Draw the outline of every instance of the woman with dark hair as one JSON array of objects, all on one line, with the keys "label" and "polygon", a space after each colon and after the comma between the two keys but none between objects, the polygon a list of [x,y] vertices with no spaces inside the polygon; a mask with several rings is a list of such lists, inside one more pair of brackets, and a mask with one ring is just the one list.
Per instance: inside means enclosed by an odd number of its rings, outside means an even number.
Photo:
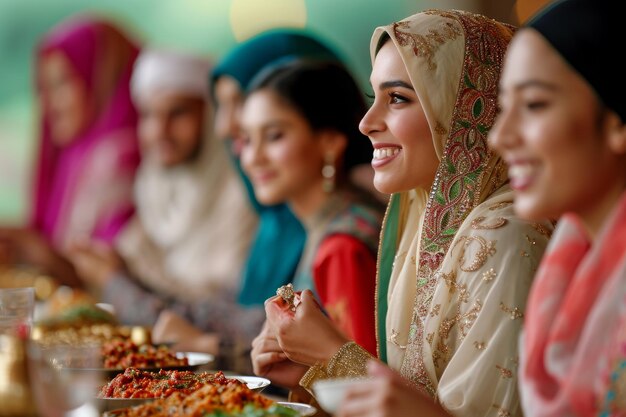
[{"label": "woman with dark hair", "polygon": [[323,41],[312,34],[301,30],[280,28],[269,30],[251,38],[233,48],[216,66],[211,73],[212,92],[215,99],[215,120],[214,127],[216,136],[226,142],[234,164],[239,170],[250,194],[250,200],[259,216],[259,224],[244,266],[238,302],[247,307],[262,307],[264,300],[273,295],[276,287],[291,282],[301,256],[306,236],[303,227],[285,204],[269,205],[260,204],[255,198],[249,181],[241,171],[240,162],[240,114],[246,91],[256,75],[278,63],[300,58],[336,61],[340,60],[336,52]]},{"label": "woman with dark hair", "polygon": [[623,2],[588,0],[567,0],[553,3],[530,20],[514,37],[505,62],[500,88],[501,112],[490,134],[490,143],[507,162],[515,197],[515,210],[522,218],[533,219],[546,216],[559,219],[553,239],[541,263],[530,293],[521,346],[520,382],[523,410],[529,416],[626,416],[626,107],[623,69],[616,63],[624,38],[623,22],[626,6]]},{"label": "woman with dark hair", "polygon": [[375,353],[374,310],[374,295],[377,243],[383,207],[370,195],[354,186],[346,175],[352,167],[369,160],[373,151],[371,144],[358,130],[358,122],[366,110],[362,94],[349,73],[341,66],[334,63],[295,61],[261,74],[251,87],[242,111],[242,167],[251,180],[256,197],[263,205],[286,203],[307,230],[306,245],[293,282],[295,290],[313,288],[327,314],[348,337],[355,339],[371,352]]}]

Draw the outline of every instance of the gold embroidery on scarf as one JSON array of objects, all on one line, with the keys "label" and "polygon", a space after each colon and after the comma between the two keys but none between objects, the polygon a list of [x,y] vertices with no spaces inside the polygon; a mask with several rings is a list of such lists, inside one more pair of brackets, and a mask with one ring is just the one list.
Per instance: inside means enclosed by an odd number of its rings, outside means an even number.
[{"label": "gold embroidery on scarf", "polygon": [[528,242],[533,246],[537,244],[537,243],[536,239],[532,237],[527,234],[526,233],[525,237]]},{"label": "gold embroidery on scarf", "polygon": [[406,349],[407,346],[405,345],[401,345],[397,340],[399,334],[395,329],[391,329],[391,336],[386,340],[399,348],[403,350]]},{"label": "gold embroidery on scarf", "polygon": [[533,223],[531,226],[538,232],[542,235],[549,238],[551,237],[552,233],[550,230],[541,224],[539,223]]},{"label": "gold embroidery on scarf", "polygon": [[449,273],[445,273],[441,271],[435,273],[435,277],[436,281],[443,281],[448,287],[451,294],[453,295],[456,290],[457,286],[456,281],[456,270],[455,272],[454,270]]},{"label": "gold embroidery on scarf", "polygon": [[496,365],[496,367],[500,372],[503,378],[509,379],[513,377],[513,371],[510,371],[512,370],[506,368],[499,365]]},{"label": "gold embroidery on scarf", "polygon": [[406,252],[398,253],[396,254],[392,263],[392,269],[398,267],[396,266],[400,267],[396,263],[400,260],[404,261],[408,253],[408,251],[404,251]]},{"label": "gold embroidery on scarf", "polygon": [[426,339],[429,344],[432,348],[432,344],[434,339],[434,332],[432,332],[427,335]]},{"label": "gold embroidery on scarf", "polygon": [[[426,339],[426,324],[435,289],[442,283],[434,273],[441,265],[441,261],[451,249],[450,245],[456,233],[470,210],[481,202],[484,197],[503,184],[483,184],[487,177],[495,177],[485,171],[492,157],[486,143],[486,128],[490,127],[496,115],[495,102],[497,95],[497,81],[504,53],[513,31],[509,26],[499,24],[492,20],[487,21],[474,15],[458,11],[443,12],[435,11],[431,13],[447,17],[459,24],[465,37],[465,56],[452,121],[460,121],[447,127],[450,132],[425,211],[424,230],[421,240],[417,279],[425,281],[418,289],[414,305],[414,314],[409,333],[408,346],[401,368],[402,375],[409,379],[418,389],[436,399],[436,381],[432,380],[423,356],[423,344]],[[403,34],[401,25],[393,27],[398,43],[414,44],[415,40],[408,34]],[[463,181],[461,192],[453,203],[450,199],[450,188],[462,175]],[[446,170],[451,165],[457,168],[453,174]],[[443,197],[443,201],[436,200],[435,196]],[[499,180],[504,184],[506,175]],[[409,23],[404,23],[405,28],[410,28]],[[466,210],[458,209],[462,205]]]},{"label": "gold embroidery on scarf", "polygon": [[439,47],[448,41],[452,41],[462,34],[460,28],[455,24],[451,22],[444,22],[441,30],[430,29],[426,35],[411,33],[410,23],[406,21],[402,21],[393,24],[394,35],[397,40],[399,45],[403,47],[410,47],[414,55],[425,59],[428,65],[429,70],[433,71],[437,69],[437,65],[434,61],[434,55]]},{"label": "gold embroidery on scarf", "polygon": [[482,303],[478,300],[476,300],[472,308],[466,313],[462,317],[460,321],[459,327],[461,335],[459,337],[459,341],[461,341],[466,337],[469,330],[472,327],[480,312],[482,307]]},{"label": "gold embroidery on scarf", "polygon": [[505,172],[505,168],[503,164],[499,164],[494,168],[493,173],[490,180],[492,189],[491,190],[492,193],[502,186],[502,184],[508,180],[508,176]]},{"label": "gold embroidery on scarf", "polygon": [[521,250],[520,253],[521,257],[525,257],[528,258],[531,256],[528,254],[529,253],[523,250]]},{"label": "gold embroidery on scarf", "polygon": [[498,412],[497,417],[511,417],[511,413],[507,410],[503,408],[498,404],[494,404],[496,403],[492,404],[492,408],[494,408],[498,410]]},{"label": "gold embroidery on scarf", "polygon": [[486,219],[483,215],[474,219],[471,223],[471,227],[476,230],[485,229],[496,229],[504,226],[508,223],[507,219],[500,217],[495,219],[489,224],[483,224],[482,222]]},{"label": "gold embroidery on scarf", "polygon": [[486,349],[486,344],[487,343],[483,342],[474,341],[474,346],[477,350],[481,350],[481,351]]},{"label": "gold embroidery on scarf", "polygon": [[482,280],[488,282],[489,282],[496,278],[497,274],[493,268],[490,268],[490,269],[482,273]]},{"label": "gold embroidery on scarf", "polygon": [[506,306],[502,301],[500,305],[501,310],[508,314],[510,316],[511,320],[513,320],[524,317],[524,314],[520,311],[518,307],[511,308]]},{"label": "gold embroidery on scarf", "polygon": [[448,133],[447,129],[438,121],[436,121],[435,127],[434,129],[435,133],[436,133],[440,135],[444,135]]},{"label": "gold embroidery on scarf", "polygon": [[[465,337],[478,316],[482,308],[482,304],[480,300],[476,300],[471,309],[464,313],[461,313],[461,303],[458,304],[457,312],[453,317],[443,320],[440,324],[438,332],[438,342],[434,353],[433,358],[437,357],[437,360],[441,359],[445,364],[449,361],[452,353],[449,345],[446,343],[454,326],[458,324],[459,331],[458,340],[461,342]],[[439,368],[440,364],[435,360],[435,366]],[[461,302],[468,302],[465,300]]]},{"label": "gold embroidery on scarf", "polygon": [[492,211],[493,211],[507,207],[512,205],[513,203],[513,201],[504,201],[502,202],[495,203],[491,205],[490,205],[488,209]]},{"label": "gold embroidery on scarf", "polygon": [[436,304],[433,308],[430,313],[430,317],[434,317],[440,313],[441,304]]},{"label": "gold embroidery on scarf", "polygon": [[[480,236],[461,236],[455,244],[462,244],[460,262],[460,269],[465,272],[474,272],[481,268],[486,263],[488,256],[493,256],[496,252],[496,241],[488,241],[484,238]],[[477,242],[480,244],[480,248],[475,255],[475,259],[467,266],[464,266],[465,262],[465,253],[466,249],[472,242]]]}]

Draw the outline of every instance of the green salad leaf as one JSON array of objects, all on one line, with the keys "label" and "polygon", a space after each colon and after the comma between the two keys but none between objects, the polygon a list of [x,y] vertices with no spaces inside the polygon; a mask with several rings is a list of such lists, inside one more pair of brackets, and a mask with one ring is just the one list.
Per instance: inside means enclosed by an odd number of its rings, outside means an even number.
[{"label": "green salad leaf", "polygon": [[271,406],[266,410],[257,408],[251,404],[247,404],[241,412],[229,413],[219,410],[206,414],[202,417],[298,417],[299,414],[294,410],[288,407],[276,404]]}]

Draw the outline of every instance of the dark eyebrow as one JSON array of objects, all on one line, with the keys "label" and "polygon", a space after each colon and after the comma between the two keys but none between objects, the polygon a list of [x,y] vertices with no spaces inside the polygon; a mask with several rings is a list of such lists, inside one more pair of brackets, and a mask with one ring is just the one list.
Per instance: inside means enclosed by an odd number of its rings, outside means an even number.
[{"label": "dark eyebrow", "polygon": [[512,89],[519,91],[528,88],[536,87],[553,91],[555,91],[559,89],[557,85],[552,83],[540,80],[532,79],[514,85]]},{"label": "dark eyebrow", "polygon": [[400,87],[412,90],[414,90],[413,86],[401,80],[394,80],[390,81],[387,81],[380,84],[379,87],[382,91],[383,90],[395,87]]}]

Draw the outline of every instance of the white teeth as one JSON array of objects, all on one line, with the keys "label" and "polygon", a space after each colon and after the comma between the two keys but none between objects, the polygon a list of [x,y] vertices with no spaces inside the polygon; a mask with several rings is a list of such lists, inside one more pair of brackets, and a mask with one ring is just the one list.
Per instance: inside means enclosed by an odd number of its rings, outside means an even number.
[{"label": "white teeth", "polygon": [[377,148],[379,149],[374,149],[373,154],[373,159],[384,159],[395,155],[399,153],[400,149],[398,148]]},{"label": "white teeth", "polygon": [[533,166],[530,164],[516,164],[510,166],[508,172],[510,178],[514,178],[519,179],[526,178],[532,175],[533,171]]}]

